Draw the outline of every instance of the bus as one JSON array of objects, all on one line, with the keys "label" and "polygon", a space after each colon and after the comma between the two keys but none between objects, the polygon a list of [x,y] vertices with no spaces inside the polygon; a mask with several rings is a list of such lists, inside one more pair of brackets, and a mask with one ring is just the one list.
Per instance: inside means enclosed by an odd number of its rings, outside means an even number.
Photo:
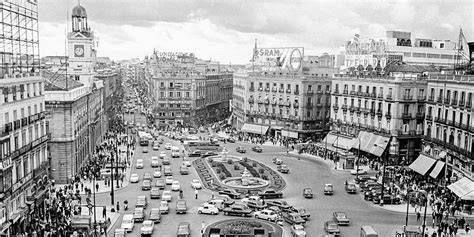
[{"label": "bus", "polygon": [[152,140],[152,136],[148,133],[143,131],[139,131],[138,133],[139,139],[139,144],[142,146],[147,146],[149,145],[149,141]]}]

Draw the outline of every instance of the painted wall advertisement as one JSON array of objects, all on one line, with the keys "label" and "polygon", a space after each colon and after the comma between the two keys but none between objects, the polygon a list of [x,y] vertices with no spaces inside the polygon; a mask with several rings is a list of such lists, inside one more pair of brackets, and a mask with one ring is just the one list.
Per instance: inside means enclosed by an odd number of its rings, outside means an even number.
[{"label": "painted wall advertisement", "polygon": [[283,48],[255,48],[253,54],[253,60],[256,65],[260,65],[263,71],[283,71],[287,70],[290,72],[297,72],[301,70],[302,59],[304,55],[304,47],[285,47]]},{"label": "painted wall advertisement", "polygon": [[167,61],[171,61],[188,62],[192,62],[195,58],[195,57],[194,53],[180,52],[165,52],[155,51],[154,53],[157,60],[160,61],[166,62]]}]

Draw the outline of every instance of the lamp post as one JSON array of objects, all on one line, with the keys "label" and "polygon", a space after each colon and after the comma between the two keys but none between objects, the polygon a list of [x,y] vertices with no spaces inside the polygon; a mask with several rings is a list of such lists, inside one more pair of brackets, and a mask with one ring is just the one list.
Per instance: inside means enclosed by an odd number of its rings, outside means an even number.
[{"label": "lamp post", "polygon": [[114,156],[113,158],[114,153],[112,151],[110,152],[111,158],[111,193],[110,191],[111,198],[112,210],[115,202],[114,201],[114,184],[113,186],[114,174],[113,170]]},{"label": "lamp post", "polygon": [[94,230],[95,236],[98,236],[97,230],[97,226],[96,211],[96,197],[95,186],[96,178],[94,175],[93,182],[93,200],[94,204],[93,202],[94,214]]},{"label": "lamp post", "polygon": [[[118,134],[116,134],[115,145],[115,171],[116,171],[115,173],[117,177],[116,178],[116,182],[117,188],[116,186],[117,190],[119,187],[118,170],[118,164],[119,160],[118,153]],[[111,185],[113,186],[113,182]]]},{"label": "lamp post", "polygon": [[358,157],[356,163],[356,180],[358,180],[359,174],[359,170],[360,154],[360,150],[361,142],[360,137],[357,137],[358,141]]},{"label": "lamp post", "polygon": [[380,206],[383,206],[383,201],[384,193],[385,183],[384,183],[386,167],[386,160],[384,155],[383,157],[384,150],[380,145],[374,144],[374,146],[380,148],[378,149],[382,149],[382,162],[383,168],[382,181],[381,179],[382,184],[381,191],[380,202]]}]

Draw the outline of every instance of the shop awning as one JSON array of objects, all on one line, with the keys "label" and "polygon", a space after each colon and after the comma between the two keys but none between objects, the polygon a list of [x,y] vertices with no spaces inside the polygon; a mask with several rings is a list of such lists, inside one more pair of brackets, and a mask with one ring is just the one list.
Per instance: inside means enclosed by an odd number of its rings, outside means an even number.
[{"label": "shop awning", "polygon": [[264,126],[255,124],[253,124],[246,123],[242,126],[241,131],[244,132],[258,134],[266,134],[267,131],[269,127],[268,126]]},{"label": "shop awning", "polygon": [[436,161],[436,160],[429,157],[423,154],[420,154],[416,160],[411,164],[410,163],[409,168],[418,173],[422,175],[424,175],[432,168]]},{"label": "shop awning", "polygon": [[[463,199],[463,197],[469,198],[473,196],[474,196],[474,192],[473,194],[474,188],[474,182],[465,177],[462,178],[456,182],[447,186],[448,188],[449,189],[459,197],[462,199]],[[469,199],[464,199],[467,200]]]},{"label": "shop awning", "polygon": [[361,150],[372,154],[376,156],[381,156],[389,143],[390,138],[363,131],[361,131],[358,136],[357,141],[353,141],[351,144],[352,148],[359,149],[359,144],[358,140],[362,141],[361,142],[360,147]]},{"label": "shop awning", "polygon": [[286,137],[295,138],[297,139],[298,137],[298,132],[294,132],[290,131],[282,130],[281,133],[282,136]]},{"label": "shop awning", "polygon": [[333,146],[347,150],[350,150],[352,147],[354,143],[354,139],[345,137],[339,136],[335,142],[334,141]]},{"label": "shop awning", "polygon": [[431,177],[435,179],[437,179],[437,178],[443,169],[445,164],[443,161],[439,161],[439,159],[436,163],[435,167],[433,169],[430,174]]},{"label": "shop awning", "polygon": [[273,125],[272,124],[271,129],[278,130],[280,130],[284,127],[282,126]]},{"label": "shop awning", "polygon": [[331,145],[334,144],[334,143],[337,139],[337,135],[329,133],[328,133],[326,137],[324,138],[322,142],[325,143],[327,143]]}]

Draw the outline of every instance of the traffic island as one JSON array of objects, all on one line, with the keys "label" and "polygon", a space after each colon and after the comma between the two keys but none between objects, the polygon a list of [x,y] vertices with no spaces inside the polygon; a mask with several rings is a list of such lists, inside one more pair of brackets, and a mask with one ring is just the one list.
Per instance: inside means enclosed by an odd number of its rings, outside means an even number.
[{"label": "traffic island", "polygon": [[232,156],[226,155],[225,157],[221,156],[214,156],[203,159],[198,159],[192,162],[204,186],[208,189],[215,191],[219,191],[226,188],[231,188],[239,192],[246,194],[252,194],[266,188],[270,188],[276,191],[281,191],[286,187],[286,183],[282,177],[277,172],[260,162],[243,157]]},{"label": "traffic island", "polygon": [[210,224],[205,228],[203,236],[206,237],[216,237],[252,237],[256,236],[263,237],[282,237],[283,231],[281,227],[276,224],[269,222],[258,220],[232,219],[228,219],[215,222]]}]

